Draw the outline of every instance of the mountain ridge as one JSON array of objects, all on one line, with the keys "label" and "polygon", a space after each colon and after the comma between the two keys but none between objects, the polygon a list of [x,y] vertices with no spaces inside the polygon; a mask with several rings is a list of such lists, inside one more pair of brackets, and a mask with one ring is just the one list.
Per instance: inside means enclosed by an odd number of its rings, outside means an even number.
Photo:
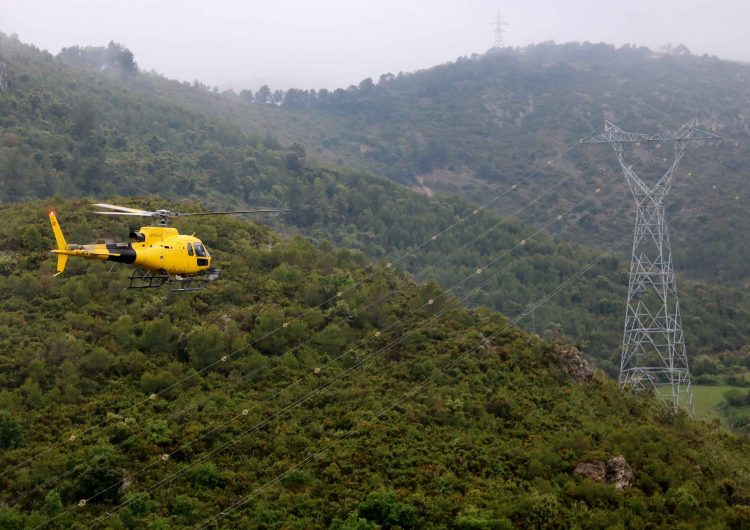
[{"label": "mountain ridge", "polygon": [[[674,185],[700,187],[702,201],[673,208],[670,215],[680,245],[674,245],[675,258],[689,276],[738,285],[747,282],[749,248],[727,221],[745,229],[746,219],[741,214],[749,199],[742,182],[750,154],[750,123],[745,109],[750,102],[750,65],[687,54],[657,54],[645,48],[577,43],[558,45],[547,43],[467,58],[401,76],[383,75],[377,83],[364,79],[358,86],[332,91],[290,90],[272,106],[239,95],[191,100],[176,89],[177,100],[230,122],[244,130],[261,134],[269,130],[285,141],[303,143],[314,157],[383,175],[418,189],[454,193],[476,201],[497,185],[512,182],[514,175],[523,174],[528,161],[542,161],[601,126],[605,118],[635,132],[668,132],[697,116],[702,126],[727,138],[721,152],[689,150]],[[588,148],[572,157],[571,164],[560,166],[543,181],[521,193],[528,200],[558,178],[571,178],[580,185],[601,186],[613,183],[627,196],[625,184],[611,152]],[[602,244],[615,239],[620,220],[629,218],[630,206],[626,201],[619,208],[597,213],[595,222],[570,236],[574,241]],[[671,154],[658,152],[658,148],[633,153],[635,164],[666,168]],[[704,175],[704,171],[716,158],[726,160],[719,171]],[[718,264],[711,256],[722,255],[725,239],[734,252],[725,254],[726,263]],[[520,218],[532,225],[543,207]],[[562,192],[559,199],[575,203],[573,195]],[[503,201],[496,206],[503,211],[513,204]],[[707,224],[724,230],[707,229]]]},{"label": "mountain ridge", "polygon": [[[131,72],[92,72],[82,67],[70,68],[64,62],[19,43],[4,41],[5,56],[13,75],[11,89],[0,94],[0,125],[3,129],[0,163],[4,200],[63,194],[75,196],[140,195],[153,192],[166,198],[197,197],[206,205],[228,207],[267,205],[292,207],[282,229],[364,252],[374,259],[394,259],[470,214],[477,206],[452,196],[419,197],[381,178],[347,169],[327,167],[311,159],[302,145],[284,146],[272,136],[243,134],[235,127],[165,101],[167,89],[228,105],[231,101],[189,86]],[[552,223],[547,234],[483,210],[401,264],[424,280],[434,279],[448,288],[490,260],[505,256],[491,271],[499,276],[497,282],[470,300],[473,305],[488,305],[512,317],[522,313],[535,296],[555,285],[554,281],[599,251],[548,239],[562,227],[597,226],[591,214],[602,210],[590,185],[591,199],[570,204],[565,200],[551,209],[544,194],[536,204],[508,192],[507,197]],[[575,341],[610,374],[616,374],[621,325],[618,305],[625,295],[627,264],[615,258],[599,266],[594,280],[574,295],[561,297],[531,317],[525,328],[544,336],[563,336]],[[747,347],[750,306],[741,290],[679,278],[688,347],[700,360],[696,367],[725,358],[726,378],[741,364],[742,350]],[[574,168],[577,160],[559,157],[550,165],[537,161],[539,183],[556,182],[547,188],[551,201],[567,185],[554,164]],[[509,270],[506,262],[522,239],[538,250],[522,266]],[[602,186],[601,196],[614,197],[612,186]],[[138,84],[158,87],[153,95]],[[623,224],[618,239],[631,228]],[[555,212],[565,217],[555,222]],[[697,373],[711,379],[713,374]]]},{"label": "mountain ridge", "polygon": [[[621,258],[553,237],[563,223],[579,224],[598,201],[565,204],[565,221],[541,232],[450,195],[421,196],[375,175],[316,163],[301,144],[283,145],[271,135],[242,133],[238,128],[165,100],[170,84],[135,72],[90,72],[0,36],[10,73],[9,89],[0,92],[0,214],[0,347],[0,526],[14,530],[29,527],[193,528],[214,521],[221,528],[316,528],[357,529],[448,527],[467,529],[550,528],[746,528],[750,523],[748,438],[728,433],[718,425],[671,415],[652,395],[623,393],[602,371],[590,369],[566,334],[582,342],[584,355],[612,374],[615,364],[627,267]],[[177,220],[178,229],[198,233],[223,271],[221,280],[194,294],[122,291],[129,270],[72,259],[64,275],[55,278],[47,211],[54,207],[69,241],[84,242],[128,233],[121,220],[89,216],[89,202],[104,201],[195,212],[209,205],[290,205],[289,217],[269,220],[285,233],[239,219],[198,217]],[[741,289],[680,277],[683,308],[697,379],[744,377],[750,308]],[[584,271],[581,281],[532,311],[533,304]],[[487,278],[496,279],[465,307],[457,302]],[[536,321],[530,328],[549,340],[511,325],[521,313]],[[182,85],[183,96],[203,101],[204,93]],[[558,170],[541,163],[541,176],[553,180]],[[157,83],[160,96],[133,86]],[[615,198],[617,191],[602,185],[601,197]],[[463,291],[451,289],[464,277],[472,278]],[[557,210],[546,205],[546,219],[555,222]],[[728,402],[733,408],[745,399],[734,394]],[[529,155],[517,162],[528,175]],[[477,270],[503,256],[497,267]],[[503,308],[507,318],[482,305]]]}]

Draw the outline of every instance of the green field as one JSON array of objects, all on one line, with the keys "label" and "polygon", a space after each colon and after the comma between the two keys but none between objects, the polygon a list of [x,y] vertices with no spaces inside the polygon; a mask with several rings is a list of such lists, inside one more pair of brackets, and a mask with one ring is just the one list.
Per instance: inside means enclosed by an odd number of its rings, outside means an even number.
[{"label": "green field", "polygon": [[735,389],[741,389],[741,387],[723,385],[721,386],[693,385],[693,392],[696,417],[705,420],[722,419],[719,411],[717,407],[722,400],[725,393],[730,390]]}]

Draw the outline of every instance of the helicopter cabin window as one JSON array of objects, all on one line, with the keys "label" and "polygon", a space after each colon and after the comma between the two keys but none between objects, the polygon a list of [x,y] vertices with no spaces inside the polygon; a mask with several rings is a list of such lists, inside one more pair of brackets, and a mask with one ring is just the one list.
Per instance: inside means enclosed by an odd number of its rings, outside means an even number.
[{"label": "helicopter cabin window", "polygon": [[191,243],[187,243],[187,251],[189,256],[193,256],[194,255],[193,248]]},{"label": "helicopter cabin window", "polygon": [[202,257],[206,257],[207,255],[206,251],[201,243],[195,243],[194,245],[195,253],[197,256]]}]

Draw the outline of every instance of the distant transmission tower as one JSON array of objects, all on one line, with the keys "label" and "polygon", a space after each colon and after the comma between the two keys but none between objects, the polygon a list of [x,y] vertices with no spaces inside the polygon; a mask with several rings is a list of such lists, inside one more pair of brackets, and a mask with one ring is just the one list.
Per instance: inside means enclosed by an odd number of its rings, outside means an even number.
[{"label": "distant transmission tower", "polygon": [[[667,226],[665,215],[665,201],[670,189],[673,176],[689,142],[696,140],[721,140],[719,136],[696,128],[694,120],[670,136],[628,133],[606,120],[604,132],[581,143],[606,143],[612,145],[636,204],[636,217],[632,250],[626,312],[620,365],[619,388],[637,391],[651,388],[675,415],[678,411],[681,393],[686,398],[688,410],[693,411],[692,392]],[[661,178],[652,186],[647,185],[626,162],[624,150],[625,143],[648,143],[675,143],[675,159]]]},{"label": "distant transmission tower", "polygon": [[503,21],[503,19],[500,11],[498,9],[495,22],[491,24],[494,26],[494,42],[493,49],[500,49],[504,47],[504,29],[502,29],[508,25]]}]

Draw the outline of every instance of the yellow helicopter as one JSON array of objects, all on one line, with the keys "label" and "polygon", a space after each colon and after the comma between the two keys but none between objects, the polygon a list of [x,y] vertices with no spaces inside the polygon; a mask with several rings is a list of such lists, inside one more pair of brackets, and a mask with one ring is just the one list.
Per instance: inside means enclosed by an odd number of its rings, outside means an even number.
[{"label": "yellow helicopter", "polygon": [[156,288],[169,284],[171,290],[184,291],[201,289],[219,278],[220,270],[212,266],[212,259],[202,241],[192,235],[179,234],[178,229],[168,226],[170,219],[187,216],[220,215],[247,213],[271,213],[287,211],[286,209],[266,208],[236,211],[179,213],[166,210],[147,211],[104,203],[99,203],[92,205],[110,211],[97,211],[92,213],[104,215],[151,217],[156,219],[156,226],[145,226],[129,234],[129,243],[122,242],[80,245],[67,243],[53,210],[48,213],[57,246],[51,253],[57,255],[57,276],[63,272],[70,256],[134,265],[136,269],[132,273],[128,287],[133,289]]}]

